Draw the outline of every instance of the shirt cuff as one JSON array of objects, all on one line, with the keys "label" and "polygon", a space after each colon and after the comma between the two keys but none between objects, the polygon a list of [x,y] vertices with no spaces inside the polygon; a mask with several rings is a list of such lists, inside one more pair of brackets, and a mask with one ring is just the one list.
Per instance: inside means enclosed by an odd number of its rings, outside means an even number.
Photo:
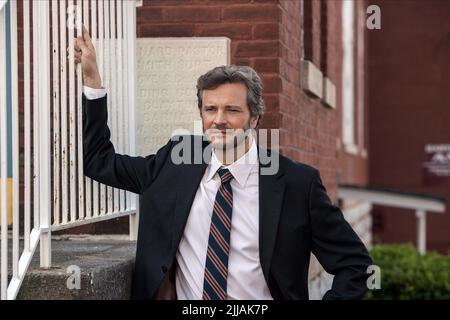
[{"label": "shirt cuff", "polygon": [[105,88],[95,89],[87,86],[83,86],[83,92],[88,100],[93,100],[101,98],[102,98],[107,95],[105,94],[107,93]]}]

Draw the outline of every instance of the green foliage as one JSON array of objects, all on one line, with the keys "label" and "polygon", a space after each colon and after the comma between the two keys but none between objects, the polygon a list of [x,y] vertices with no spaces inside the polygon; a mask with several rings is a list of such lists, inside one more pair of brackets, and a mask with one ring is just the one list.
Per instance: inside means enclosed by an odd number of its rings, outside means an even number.
[{"label": "green foliage", "polygon": [[422,256],[411,244],[406,245],[377,245],[373,247],[370,253],[375,265],[379,266],[381,270],[381,289],[377,290],[369,290],[366,299],[399,299],[403,300],[410,299],[450,299],[450,252],[445,256],[432,252]]}]

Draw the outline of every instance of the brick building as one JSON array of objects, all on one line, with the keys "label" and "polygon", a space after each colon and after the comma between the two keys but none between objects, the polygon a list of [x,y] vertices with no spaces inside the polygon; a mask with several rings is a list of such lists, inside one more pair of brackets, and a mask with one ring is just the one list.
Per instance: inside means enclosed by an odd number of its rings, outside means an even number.
[{"label": "brick building", "polygon": [[[450,113],[449,109],[450,97],[449,85],[450,81],[450,5],[449,1],[412,1],[371,1],[380,6],[382,14],[382,28],[369,33],[368,42],[369,124],[370,184],[374,186],[412,192],[450,197],[450,175],[440,181],[426,181],[423,165],[425,160],[425,145],[430,144],[450,144]],[[411,211],[384,207],[375,207],[373,211],[374,217],[374,237],[381,242],[414,242],[416,235],[415,218]],[[442,214],[427,214],[427,249],[444,253],[450,248],[450,210]]]}]

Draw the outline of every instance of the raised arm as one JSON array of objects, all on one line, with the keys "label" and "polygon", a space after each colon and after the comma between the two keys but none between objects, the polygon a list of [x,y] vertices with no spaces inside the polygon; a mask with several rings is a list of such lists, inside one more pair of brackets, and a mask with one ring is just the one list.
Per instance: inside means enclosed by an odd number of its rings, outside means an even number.
[{"label": "raised arm", "polygon": [[[171,141],[154,155],[143,157],[134,157],[116,153],[113,145],[110,140],[111,133],[107,125],[107,97],[106,93],[96,97],[87,98],[84,93],[82,97],[83,131],[83,152],[84,174],[92,179],[110,186],[141,194],[152,182],[166,162],[171,150]],[[83,25],[83,36],[75,39],[75,64],[81,63],[84,86],[93,89],[102,89],[101,79],[97,66],[95,48],[86,29]]]}]

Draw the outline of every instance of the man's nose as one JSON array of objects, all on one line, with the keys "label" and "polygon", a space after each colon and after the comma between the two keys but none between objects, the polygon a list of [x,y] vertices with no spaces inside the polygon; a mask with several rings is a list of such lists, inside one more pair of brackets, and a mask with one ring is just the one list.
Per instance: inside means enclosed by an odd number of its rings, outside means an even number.
[{"label": "man's nose", "polygon": [[227,123],[226,115],[222,111],[218,111],[214,120],[215,125],[220,126],[226,125]]}]

